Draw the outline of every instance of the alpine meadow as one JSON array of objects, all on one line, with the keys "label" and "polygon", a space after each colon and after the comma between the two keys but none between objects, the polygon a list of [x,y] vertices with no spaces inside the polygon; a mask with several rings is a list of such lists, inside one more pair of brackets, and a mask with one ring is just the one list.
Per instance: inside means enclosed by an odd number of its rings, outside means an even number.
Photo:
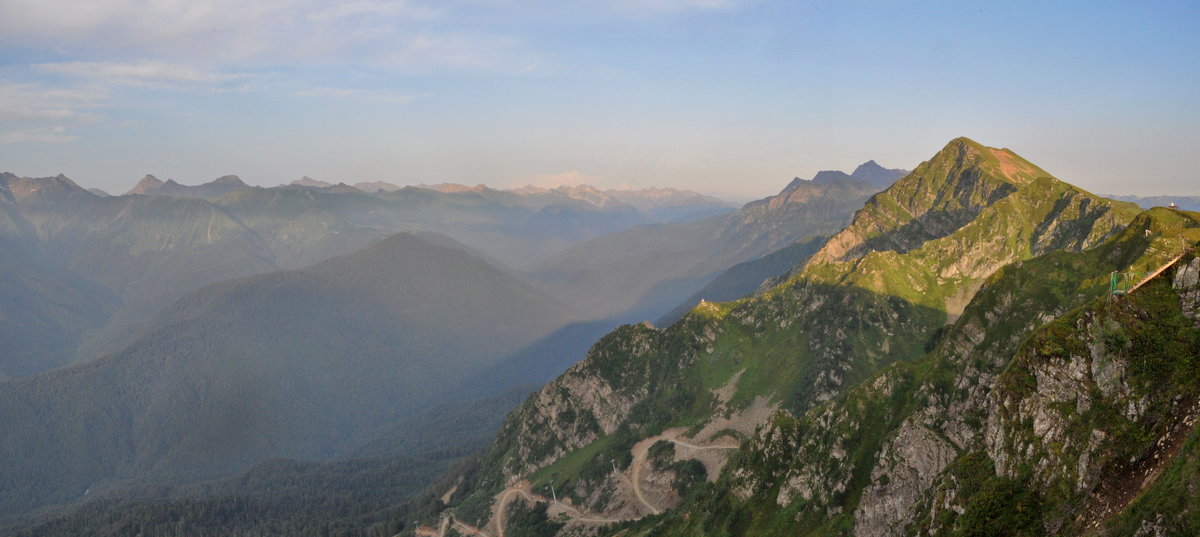
[{"label": "alpine meadow", "polygon": [[1175,0],[976,3],[935,0],[584,0],[577,2],[443,0],[122,1],[0,0],[0,536],[41,537],[1193,537],[1200,533],[1200,181],[1194,157],[1200,134],[1200,4]]}]

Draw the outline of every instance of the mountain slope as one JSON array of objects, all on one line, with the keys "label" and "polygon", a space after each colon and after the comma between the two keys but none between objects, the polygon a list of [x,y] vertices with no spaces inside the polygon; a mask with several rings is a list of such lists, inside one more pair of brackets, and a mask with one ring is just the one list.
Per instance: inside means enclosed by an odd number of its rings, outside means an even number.
[{"label": "mountain slope", "polygon": [[[803,267],[778,280],[777,285],[759,296],[727,304],[704,303],[671,327],[625,326],[597,343],[588,358],[551,383],[510,416],[481,467],[455,497],[453,517],[475,524],[489,521],[493,494],[526,478],[538,492],[553,479],[556,489],[590,512],[622,519],[638,519],[679,502],[687,495],[647,494],[641,484],[668,481],[680,470],[645,468],[644,446],[662,440],[715,449],[734,438],[749,438],[760,424],[784,424],[770,418],[777,409],[799,417],[839,399],[848,391],[888,385],[877,374],[918,360],[942,339],[947,321],[957,321],[993,272],[1011,263],[1059,251],[1080,252],[1114,239],[1137,212],[1060,182],[1008,150],[990,148],[958,138],[889,189],[872,197],[844,231],[839,232]],[[708,477],[728,484],[720,505],[705,503],[689,514],[698,523],[723,513],[750,524],[760,519],[777,533],[793,521],[795,498],[811,499],[813,488],[802,474],[794,479],[799,491],[778,500],[789,510],[769,509],[789,459],[781,456],[778,436],[766,435],[762,450],[750,448],[746,457],[761,452],[761,465],[721,473],[722,457],[704,462]],[[858,427],[887,415],[861,415],[875,406],[854,406],[848,436],[827,447],[836,464],[874,454],[867,448],[882,432]],[[856,462],[815,476],[832,479],[849,471],[854,480],[833,483],[829,497],[845,506],[850,485],[857,495],[864,480]],[[825,442],[838,430],[820,427],[810,430]],[[879,412],[891,412],[898,399],[882,397]]]},{"label": "mountain slope", "polygon": [[586,303],[589,310],[604,315],[622,315],[628,318],[656,318],[668,312],[724,271],[739,263],[757,258],[812,236],[832,234],[844,226],[853,212],[878,188],[856,180],[843,179],[827,182],[795,180],[778,195],[749,203],[733,214],[682,224],[638,227],[585,242],[548,261],[538,272],[538,280],[571,303]]},{"label": "mountain slope", "polygon": [[22,529],[20,522],[9,529],[0,524],[0,533],[42,537],[90,535],[119,537],[131,535],[206,534],[290,537],[340,535],[393,535],[408,526],[424,502],[415,500],[415,495],[438,496],[454,484],[438,476],[463,463],[466,457],[486,446],[503,417],[531,391],[526,387],[479,400],[465,401],[433,408],[395,425],[395,430],[354,451],[352,457],[322,463],[277,458],[265,461],[234,477],[180,486],[150,485],[118,497],[95,498],[61,516],[42,517]]},{"label": "mountain slope", "polygon": [[34,354],[24,354],[21,372],[27,374],[69,364],[79,359],[78,344],[84,344],[102,327],[137,322],[187,291],[214,281],[261,272],[275,268],[261,253],[265,245],[253,232],[204,200],[140,196],[100,197],[88,192],[66,177],[28,178],[5,173],[0,178],[12,201],[0,201],[0,224],[10,230],[6,264],[12,287],[0,289],[0,295],[13,304],[27,304],[26,314],[41,316],[40,327],[29,330],[31,320],[0,322],[2,329],[51,341],[52,345],[37,344]]},{"label": "mountain slope", "polygon": [[[1003,268],[990,279],[960,319],[945,332],[931,352],[915,363],[896,363],[830,401],[799,416],[778,414],[748,442],[713,494],[655,527],[654,534],[771,535],[783,524],[802,536],[851,531],[856,535],[991,535],[999,529],[1013,535],[1085,534],[1129,501],[1112,491],[1136,492],[1138,484],[1112,485],[1129,462],[1160,460],[1163,442],[1192,409],[1184,404],[1200,392],[1180,359],[1200,351],[1184,317],[1196,308],[1190,257],[1183,258],[1177,269],[1126,299],[1106,299],[1110,271],[1163,264],[1200,242],[1200,216],[1151,211],[1138,217],[1123,234],[1083,253],[1056,252]],[[700,514],[723,502],[739,506],[714,517]]]},{"label": "mountain slope", "polygon": [[117,305],[115,297],[100,287],[36,262],[30,252],[29,244],[0,240],[0,342],[4,343],[0,356],[0,380],[26,376],[51,368],[69,365],[84,333],[101,328]]},{"label": "mountain slope", "polygon": [[29,183],[11,174],[0,174],[0,340],[4,349],[0,354],[0,381],[31,374],[51,367],[67,364],[83,332],[101,326],[115,306],[113,297],[104,290],[47,265],[38,258],[36,246],[36,230],[21,216],[16,197],[8,186],[11,182],[24,199],[30,194]]},{"label": "mountain slope", "polygon": [[233,192],[214,203],[264,240],[269,254],[279,267],[287,269],[298,268],[357,250],[382,237],[400,231],[414,231],[421,228],[412,219],[389,210],[388,205],[377,198],[360,192],[340,194],[305,188],[289,188],[273,189],[251,188]]},{"label": "mountain slope", "polygon": [[545,336],[569,320],[568,313],[541,292],[491,267],[481,257],[442,237],[399,234],[361,251],[300,270],[277,272],[211,285],[187,296],[155,316],[151,329],[123,350],[91,363],[2,384],[0,393],[0,507],[9,515],[43,504],[75,500],[91,486],[94,493],[128,480],[178,481],[227,474],[269,457],[323,458],[369,439],[373,431],[440,401],[480,397],[480,392],[461,393],[459,383]]},{"label": "mountain slope", "polygon": [[763,286],[765,282],[787,272],[794,267],[804,263],[823,246],[826,238],[820,236],[802,240],[759,258],[734,265],[710,282],[655,323],[661,326],[669,325],[681,318],[702,301],[719,302],[733,301],[750,295]]}]

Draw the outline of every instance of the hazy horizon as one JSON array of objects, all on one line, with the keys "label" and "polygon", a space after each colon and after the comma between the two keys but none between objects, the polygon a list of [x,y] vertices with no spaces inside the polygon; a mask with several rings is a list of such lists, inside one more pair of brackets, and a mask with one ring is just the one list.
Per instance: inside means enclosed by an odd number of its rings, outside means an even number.
[{"label": "hazy horizon", "polygon": [[550,2],[439,2],[365,0],[340,4],[300,1],[248,6],[223,0],[154,3],[108,0],[77,6],[0,0],[0,168],[28,177],[65,174],[85,186],[123,193],[147,173],[193,185],[232,173],[252,184],[270,186],[308,176],[329,182],[456,183],[512,188],[527,184],[586,183],[602,187],[672,187],[725,197],[750,198],[776,193],[794,176],[810,178],[821,169],[845,170],[872,159],[887,167],[911,169],[954,137],[967,136],[989,146],[1010,148],[1064,180],[1101,194],[1199,195],[1191,151],[1200,139],[1200,37],[1194,32],[1200,8],[1186,2],[970,5],[948,2],[794,2],[722,0],[586,1],[565,6]]},{"label": "hazy horizon", "polygon": [[[228,176],[234,176],[248,185],[254,187],[271,188],[290,185],[304,179],[328,183],[332,186],[343,184],[353,186],[357,184],[388,183],[400,187],[434,187],[446,184],[455,184],[466,187],[483,186],[499,190],[517,190],[533,187],[547,189],[554,189],[564,187],[591,186],[602,190],[631,191],[666,188],[692,192],[729,201],[749,201],[763,197],[775,195],[797,177],[790,177],[779,184],[775,190],[761,195],[712,193],[687,188],[652,184],[606,184],[592,181],[598,178],[570,172],[531,178],[528,183],[499,185],[484,182],[474,183],[456,183],[452,182],[432,183],[395,183],[379,180],[348,180],[332,181],[306,175],[291,180],[273,184],[258,182],[241,176],[236,173],[229,173],[205,179],[183,180],[172,177],[161,177],[151,172],[112,191],[65,174],[61,174],[85,189],[99,189],[110,195],[123,195],[133,188],[147,176],[152,176],[156,179],[165,182],[169,180],[184,186],[200,186]],[[0,174],[5,172],[24,177],[53,177],[60,174],[36,175],[25,174],[7,170],[0,170]],[[821,170],[824,171],[840,171],[850,174],[857,166],[842,170]],[[880,165],[885,168],[896,169],[900,168]],[[802,177],[810,181],[814,177]]]}]

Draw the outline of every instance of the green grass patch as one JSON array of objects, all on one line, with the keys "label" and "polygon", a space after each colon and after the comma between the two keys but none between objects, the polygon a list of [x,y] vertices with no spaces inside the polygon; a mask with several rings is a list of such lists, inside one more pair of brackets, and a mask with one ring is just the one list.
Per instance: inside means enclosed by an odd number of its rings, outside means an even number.
[{"label": "green grass patch", "polygon": [[[582,470],[600,454],[606,451],[613,442],[615,435],[606,435],[583,447],[570,452],[555,462],[534,472],[528,479],[535,489],[549,484],[552,476],[557,486],[573,480],[579,477]],[[604,461],[606,465],[609,461]]]}]

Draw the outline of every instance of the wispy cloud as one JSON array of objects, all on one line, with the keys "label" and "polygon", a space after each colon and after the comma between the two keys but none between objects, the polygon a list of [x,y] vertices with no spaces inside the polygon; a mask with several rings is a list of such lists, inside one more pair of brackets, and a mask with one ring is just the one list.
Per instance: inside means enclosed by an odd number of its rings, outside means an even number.
[{"label": "wispy cloud", "polygon": [[367,16],[402,17],[415,20],[425,20],[437,16],[438,11],[428,7],[416,5],[412,2],[400,1],[394,1],[359,0],[357,1],[341,2],[331,6],[318,6],[308,11],[305,16],[309,21],[323,21],[348,17],[361,16]]},{"label": "wispy cloud", "polygon": [[285,15],[295,2],[272,0],[249,2],[234,0],[158,0],[151,2],[136,0],[97,0],[86,2],[63,0],[47,0],[38,2],[0,1],[0,30],[10,38],[9,42],[59,50],[99,54],[121,53],[173,55],[203,53],[204,47],[221,55],[248,53],[261,46],[274,25],[269,24],[271,17]]},{"label": "wispy cloud", "polygon": [[726,10],[736,8],[748,3],[753,0],[596,0],[601,4],[621,12],[642,15],[658,15],[689,11],[699,11]]},{"label": "wispy cloud", "polygon": [[160,96],[165,104],[186,103],[186,92],[233,94],[260,93],[330,99],[352,99],[385,103],[406,103],[429,96],[423,92],[385,89],[398,78],[453,74],[520,76],[536,71],[553,71],[571,63],[536,49],[537,39],[521,21],[529,13],[547,14],[541,22],[590,20],[591,15],[622,18],[734,7],[747,0],[590,0],[562,4],[545,0],[349,0],[341,3],[322,0],[98,0],[80,3],[76,0],[0,1],[0,41],[18,57],[27,50],[35,57],[60,59],[23,66],[0,64],[0,78],[27,84],[0,83],[0,114],[5,141],[69,141],[83,123],[102,121],[101,106],[114,118],[120,119],[122,107],[141,97],[140,91],[185,90]]},{"label": "wispy cloud", "polygon": [[67,134],[66,128],[62,126],[54,126],[56,127],[39,128],[23,130],[13,130],[0,132],[0,144],[33,143],[60,143],[74,141],[79,137],[73,135]]},{"label": "wispy cloud", "polygon": [[315,87],[298,90],[297,95],[304,97],[363,100],[378,102],[406,103],[416,99],[428,97],[428,94],[412,94],[387,90],[362,89],[354,88]]},{"label": "wispy cloud", "polygon": [[107,97],[102,91],[90,90],[56,88],[38,84],[0,83],[0,122],[8,123],[46,120],[61,121],[65,120],[92,121],[99,119],[98,114],[89,111],[101,106]]},{"label": "wispy cloud", "polygon": [[0,124],[8,128],[0,133],[0,143],[53,143],[74,141],[77,137],[68,130],[81,125],[102,121],[103,117],[97,110],[105,105],[108,96],[101,89],[65,89],[36,84],[0,83]]},{"label": "wispy cloud", "polygon": [[354,0],[338,3],[315,0],[161,0],[94,0],[78,6],[62,0],[27,2],[0,0],[0,32],[7,46],[56,50],[76,58],[100,58],[106,61],[57,63],[59,71],[70,74],[119,76],[128,81],[196,81],[228,74],[179,67],[185,65],[271,67],[286,65],[358,64],[391,69],[490,69],[511,70],[510,64],[528,65],[527,52],[512,46],[515,40],[477,27],[467,31],[460,26],[461,16],[449,13],[458,3],[436,4],[417,0]]},{"label": "wispy cloud", "polygon": [[29,67],[36,72],[64,75],[90,79],[105,83],[139,86],[159,86],[182,83],[212,83],[245,78],[245,74],[222,73],[199,69],[185,65],[159,61],[142,60],[130,62],[66,62],[33,64]]},{"label": "wispy cloud", "polygon": [[518,73],[528,72],[538,64],[534,56],[519,53],[520,45],[516,40],[502,37],[463,33],[443,33],[421,32],[395,38],[391,48],[375,56],[375,62],[382,67],[406,71],[428,72],[445,70],[466,71],[484,71]]}]

